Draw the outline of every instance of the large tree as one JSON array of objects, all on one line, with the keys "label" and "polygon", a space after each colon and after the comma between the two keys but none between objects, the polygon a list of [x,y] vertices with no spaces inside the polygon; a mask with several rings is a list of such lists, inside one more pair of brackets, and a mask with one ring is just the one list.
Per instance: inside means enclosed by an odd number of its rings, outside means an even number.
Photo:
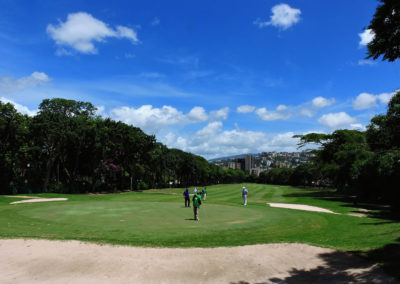
[{"label": "large tree", "polygon": [[400,57],[400,0],[380,0],[383,5],[378,6],[375,14],[368,28],[374,33],[374,38],[368,45],[368,54],[367,58],[371,58],[376,59],[382,55],[384,60],[393,61]]},{"label": "large tree", "polygon": [[43,181],[43,189],[47,189],[53,172],[55,171],[57,183],[59,182],[60,172],[64,170],[61,166],[65,160],[67,155],[66,151],[69,145],[68,142],[72,140],[77,141],[69,136],[80,136],[77,127],[80,123],[78,122],[79,118],[84,120],[94,116],[96,109],[91,103],[77,101],[57,98],[45,99],[39,106],[39,111],[38,115],[34,117],[32,127],[32,132],[34,140],[36,140],[36,144],[41,146],[42,153],[41,160],[45,161]]}]

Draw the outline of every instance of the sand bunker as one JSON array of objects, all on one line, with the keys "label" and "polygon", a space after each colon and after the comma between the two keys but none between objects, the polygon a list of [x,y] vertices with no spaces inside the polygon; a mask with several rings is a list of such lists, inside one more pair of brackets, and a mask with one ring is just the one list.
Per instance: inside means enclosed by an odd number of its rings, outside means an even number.
[{"label": "sand bunker", "polygon": [[266,203],[272,207],[277,207],[291,209],[302,210],[309,211],[322,212],[327,213],[336,214],[336,213],[330,210],[318,207],[306,205],[296,204],[277,203]]},{"label": "sand bunker", "polygon": [[35,199],[30,199],[19,201],[11,202],[10,204],[30,203],[35,202],[45,202],[60,201],[64,201],[69,199],[67,198],[33,198]]},{"label": "sand bunker", "polygon": [[375,265],[367,264],[359,258],[342,252],[300,244],[270,244],[235,247],[174,249],[166,248],[142,248],[91,244],[74,241],[63,242],[59,241],[12,239],[14,240],[0,240],[0,283],[7,283],[171,283],[316,283],[352,283],[356,282],[367,283],[397,283],[393,278],[385,274]]},{"label": "sand bunker", "polygon": [[17,198],[32,199],[40,198],[41,197],[35,196],[31,196],[15,195],[7,195],[4,197]]}]

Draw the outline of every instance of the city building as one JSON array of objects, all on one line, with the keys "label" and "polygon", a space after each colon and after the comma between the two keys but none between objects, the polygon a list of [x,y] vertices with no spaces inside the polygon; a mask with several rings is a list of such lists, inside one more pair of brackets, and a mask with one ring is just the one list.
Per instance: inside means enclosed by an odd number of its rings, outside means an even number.
[{"label": "city building", "polygon": [[254,168],[255,162],[254,156],[250,154],[249,154],[245,156],[245,171],[249,172],[250,173],[252,168]]}]

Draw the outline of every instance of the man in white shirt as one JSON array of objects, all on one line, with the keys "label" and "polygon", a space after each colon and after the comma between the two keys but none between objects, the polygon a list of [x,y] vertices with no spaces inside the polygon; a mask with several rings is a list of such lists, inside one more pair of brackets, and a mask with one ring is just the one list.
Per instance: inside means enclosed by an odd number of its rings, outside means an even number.
[{"label": "man in white shirt", "polygon": [[247,201],[248,191],[244,186],[242,189],[242,195],[245,207],[247,205]]}]

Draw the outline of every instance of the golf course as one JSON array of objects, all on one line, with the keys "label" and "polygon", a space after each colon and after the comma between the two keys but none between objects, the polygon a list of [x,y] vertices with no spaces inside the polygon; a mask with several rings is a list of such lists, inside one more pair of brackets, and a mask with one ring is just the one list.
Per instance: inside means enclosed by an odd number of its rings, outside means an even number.
[{"label": "golf course", "polygon": [[[241,196],[241,184],[208,186],[208,196],[200,207],[200,222],[193,221],[193,208],[185,208],[182,188],[108,194],[67,195],[55,194],[41,194],[18,196],[0,196],[0,238],[5,239],[29,239],[74,240],[102,244],[158,248],[205,248],[228,247],[283,243],[305,244],[345,252],[350,252],[372,263],[379,263],[390,274],[397,276],[400,223],[386,215],[386,207],[362,203],[356,205],[327,189],[307,189],[284,186],[253,184],[244,184],[249,190],[248,206],[243,206]],[[274,207],[268,204],[277,204],[306,205],[333,211],[330,213]],[[52,202],[25,202],[44,199],[48,200],[66,198]]]}]

